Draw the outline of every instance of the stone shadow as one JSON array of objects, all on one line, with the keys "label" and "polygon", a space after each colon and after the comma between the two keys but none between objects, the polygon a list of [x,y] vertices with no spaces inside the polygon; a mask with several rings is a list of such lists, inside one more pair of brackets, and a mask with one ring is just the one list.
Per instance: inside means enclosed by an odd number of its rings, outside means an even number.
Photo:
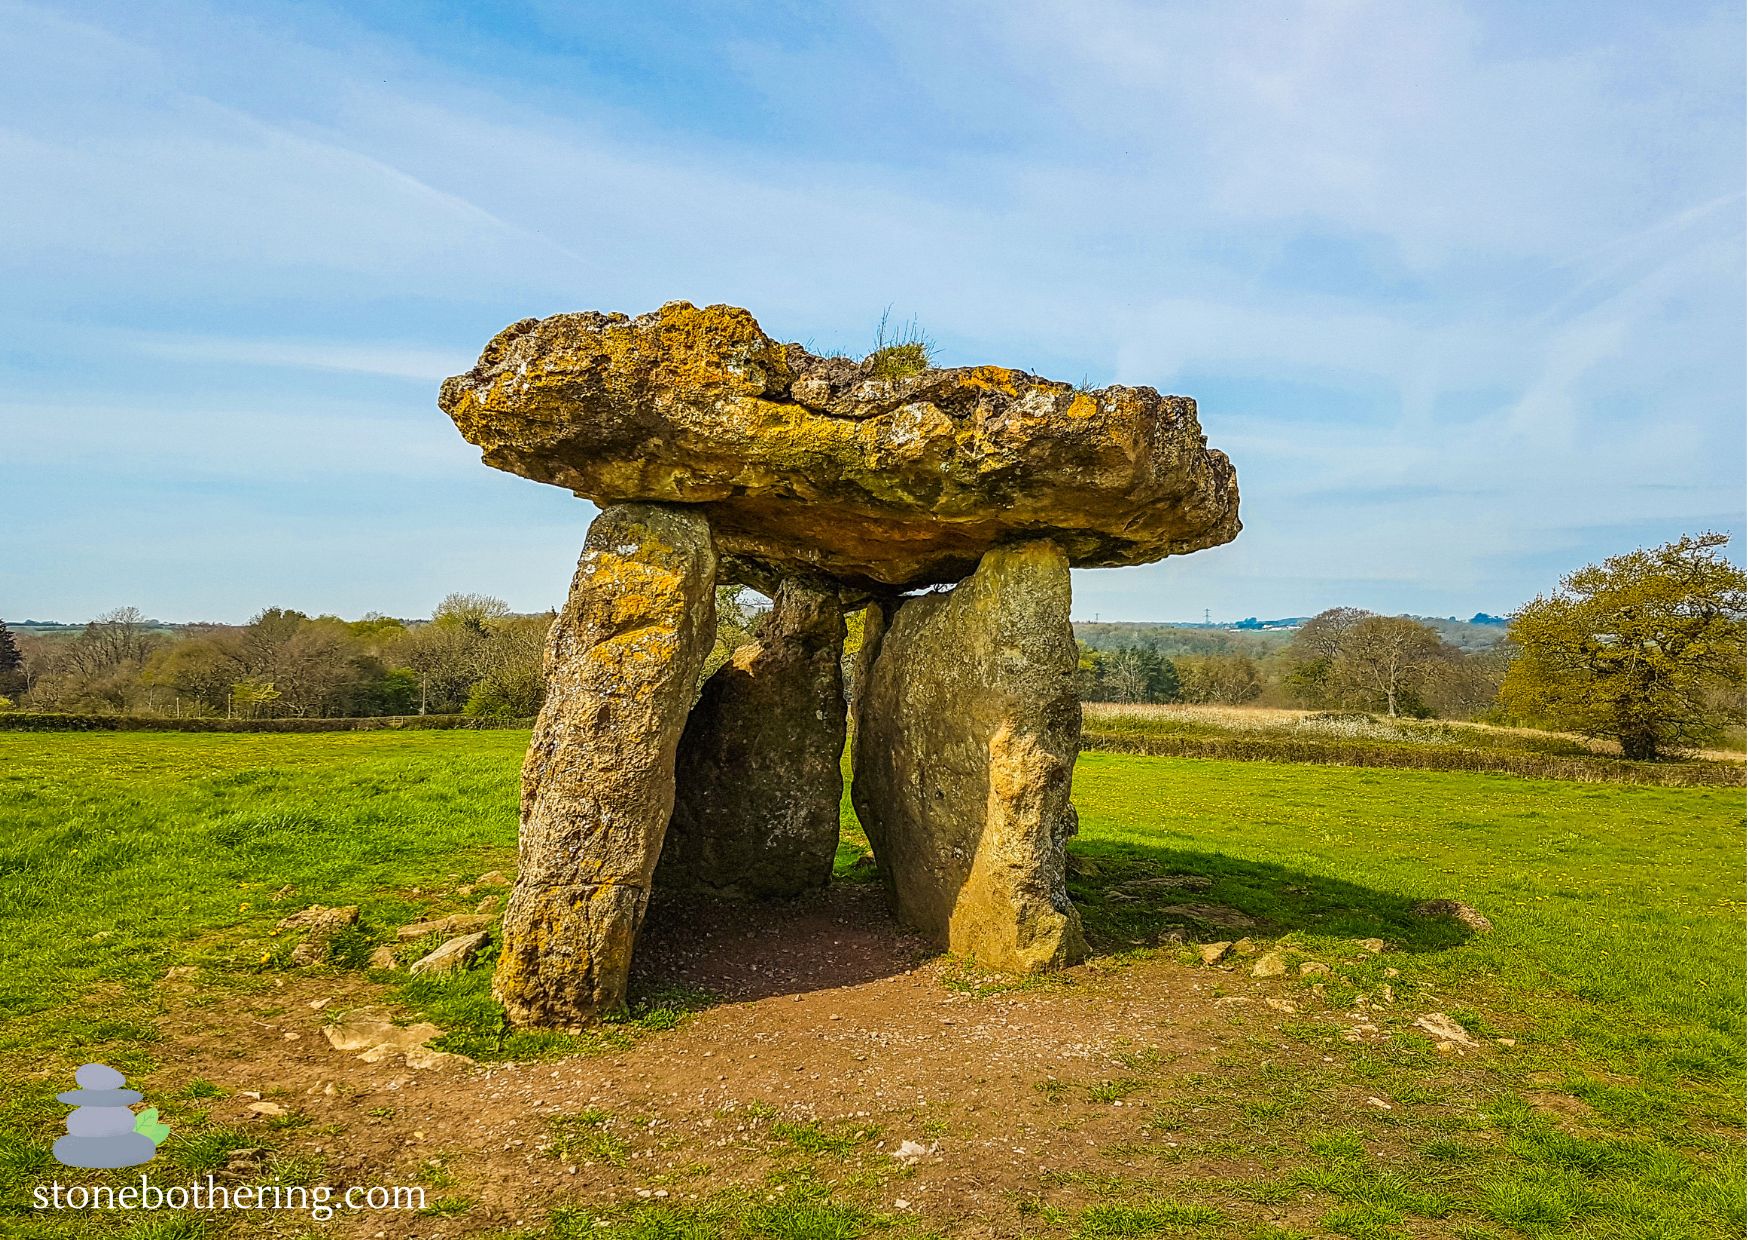
[{"label": "stone shadow", "polygon": [[[1076,841],[1070,848],[1070,888],[1093,952],[1104,954],[1181,940],[1193,943],[1250,936],[1268,940],[1295,931],[1340,938],[1380,938],[1399,951],[1434,952],[1458,946],[1472,935],[1456,921],[1419,916],[1412,911],[1419,897],[1213,852],[1160,846]],[[650,906],[632,966],[633,990],[647,993],[677,986],[711,993],[717,1002],[736,1002],[850,986],[898,975],[937,955],[939,950],[896,923],[881,883],[838,879],[824,891],[788,900],[744,902],[660,893]]]},{"label": "stone shadow", "polygon": [[1167,942],[1180,936],[1193,943],[1243,937],[1275,938],[1294,931],[1340,938],[1382,938],[1395,951],[1424,952],[1445,950],[1467,941],[1472,932],[1453,920],[1420,916],[1412,910],[1422,897],[1375,889],[1330,876],[1305,873],[1276,864],[1163,845],[1112,844],[1078,841],[1070,843],[1069,888],[1093,951],[1106,953]]},{"label": "stone shadow", "polygon": [[850,986],[902,974],[936,953],[930,945],[898,924],[890,910],[885,892],[878,882],[840,880],[821,891],[786,900],[736,901],[658,891],[651,902],[633,957],[631,977],[634,992],[676,986],[710,992],[726,1003]]}]

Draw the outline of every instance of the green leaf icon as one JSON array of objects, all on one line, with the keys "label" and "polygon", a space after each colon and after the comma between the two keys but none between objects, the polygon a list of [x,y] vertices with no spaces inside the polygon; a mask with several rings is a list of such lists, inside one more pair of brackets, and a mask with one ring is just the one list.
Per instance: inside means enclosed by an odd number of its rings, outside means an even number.
[{"label": "green leaf icon", "polygon": [[170,1127],[159,1120],[157,1108],[150,1108],[136,1115],[135,1131],[151,1140],[155,1146],[162,1145],[171,1131]]}]

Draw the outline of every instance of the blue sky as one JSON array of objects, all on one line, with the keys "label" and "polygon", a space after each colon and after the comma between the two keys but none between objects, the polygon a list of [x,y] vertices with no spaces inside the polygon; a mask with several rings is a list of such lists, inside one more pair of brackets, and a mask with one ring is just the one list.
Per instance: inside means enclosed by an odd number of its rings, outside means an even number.
[{"label": "blue sky", "polygon": [[951,364],[997,361],[1076,381],[1140,383],[1198,398],[1205,432],[1237,462],[1246,530],[1233,545],[1149,567],[1077,573],[1076,616],[1133,619],[1299,615],[1339,603],[1433,615],[1508,610],[1578,564],[1692,529],[1744,529],[1743,18],[1736,4],[1179,3],[443,3],[1,3],[0,172],[0,616],[76,620],[125,603],[167,619],[241,620],[262,607],[420,615],[451,590],[489,591],[528,611],[560,600],[592,509],[567,493],[485,469],[435,406],[436,385],[513,319],[581,308],[644,311],[672,298],[747,305],[774,336],[864,351],[883,307],[921,319]]}]

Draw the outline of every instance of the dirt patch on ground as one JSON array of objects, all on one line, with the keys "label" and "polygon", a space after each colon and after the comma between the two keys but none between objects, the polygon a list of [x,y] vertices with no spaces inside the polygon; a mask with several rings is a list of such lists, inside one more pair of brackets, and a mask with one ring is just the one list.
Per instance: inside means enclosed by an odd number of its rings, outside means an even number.
[{"label": "dirt patch on ground", "polygon": [[[1049,979],[1018,982],[970,974],[895,927],[875,887],[846,884],[817,899],[784,906],[671,905],[653,910],[637,967],[643,977],[713,992],[721,1002],[620,1052],[524,1063],[407,1067],[398,1055],[373,1064],[331,1049],[321,1029],[332,1013],[382,1001],[383,990],[352,971],[290,974],[263,992],[201,1005],[190,981],[168,982],[163,1068],[146,1084],[162,1097],[201,1077],[228,1093],[210,1103],[210,1123],[278,1126],[270,1134],[279,1154],[321,1161],[324,1181],[338,1185],[437,1182],[430,1195],[471,1201],[458,1217],[338,1219],[338,1235],[441,1237],[540,1224],[553,1209],[705,1195],[729,1185],[768,1187],[767,1174],[799,1152],[821,1153],[820,1175],[853,1185],[870,1208],[925,1213],[932,1225],[956,1235],[1012,1235],[1042,1176],[1112,1168],[1101,1150],[1144,1139],[1148,1112],[1122,1085],[1137,1060],[1183,1073],[1205,1071],[1235,1032],[1231,1006],[1213,1003],[1225,975],[1156,957],[1121,965],[1095,962]],[[292,1112],[277,1121],[250,1118],[251,1091]],[[925,1151],[906,1161],[894,1156],[906,1140]]]}]

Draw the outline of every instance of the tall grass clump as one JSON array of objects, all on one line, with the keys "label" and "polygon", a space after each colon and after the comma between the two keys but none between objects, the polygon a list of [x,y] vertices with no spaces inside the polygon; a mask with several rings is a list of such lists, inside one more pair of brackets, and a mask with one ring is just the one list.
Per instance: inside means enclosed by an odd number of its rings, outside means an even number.
[{"label": "tall grass clump", "polygon": [[874,348],[862,362],[872,376],[877,379],[896,380],[919,373],[929,368],[935,358],[936,344],[923,330],[914,317],[900,325],[891,323],[891,306],[882,313],[877,327]]}]

